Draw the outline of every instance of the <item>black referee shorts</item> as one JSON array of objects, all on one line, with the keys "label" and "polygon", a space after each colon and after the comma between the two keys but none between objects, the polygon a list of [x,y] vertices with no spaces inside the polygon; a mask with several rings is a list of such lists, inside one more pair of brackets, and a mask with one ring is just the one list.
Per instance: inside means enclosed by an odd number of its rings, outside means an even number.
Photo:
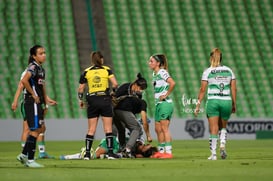
[{"label": "black referee shorts", "polygon": [[87,95],[86,97],[88,105],[87,106],[87,115],[88,119],[90,118],[99,117],[100,115],[104,117],[112,117],[113,115],[112,103],[111,96],[107,95],[98,96],[96,95]]}]

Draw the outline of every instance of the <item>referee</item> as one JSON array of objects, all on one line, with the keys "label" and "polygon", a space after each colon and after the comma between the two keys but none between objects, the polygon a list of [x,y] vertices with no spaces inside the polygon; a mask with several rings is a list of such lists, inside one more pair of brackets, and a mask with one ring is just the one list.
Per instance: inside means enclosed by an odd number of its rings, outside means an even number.
[{"label": "referee", "polygon": [[103,65],[104,61],[103,56],[100,51],[96,51],[91,53],[91,62],[92,66],[86,69],[85,70],[80,77],[79,84],[78,93],[78,97],[80,101],[80,107],[82,108],[84,107],[83,98],[83,94],[86,84],[88,85],[88,93],[86,94],[87,106],[88,127],[88,131],[85,139],[86,153],[84,156],[84,160],[89,160],[91,155],[90,156],[90,151],[92,146],[96,129],[98,122],[99,116],[102,116],[104,130],[106,137],[106,141],[108,148],[108,159],[112,159],[119,158],[118,155],[113,153],[113,145],[112,122],[112,118],[113,114],[112,109],[112,104],[109,87],[109,79],[112,84],[113,91],[116,87],[117,89],[118,84],[115,77],[113,73],[109,67]]}]

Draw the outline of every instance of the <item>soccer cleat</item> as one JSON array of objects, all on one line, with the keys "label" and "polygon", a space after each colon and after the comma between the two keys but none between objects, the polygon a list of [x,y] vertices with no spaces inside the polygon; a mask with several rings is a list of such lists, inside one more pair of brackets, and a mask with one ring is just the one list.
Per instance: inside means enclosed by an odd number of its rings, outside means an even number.
[{"label": "soccer cleat", "polygon": [[86,152],[83,158],[85,160],[90,160],[91,156],[89,151],[89,153]]},{"label": "soccer cleat", "polygon": [[45,166],[34,161],[29,162],[28,160],[25,165],[27,166],[25,167],[37,168],[41,168]]},{"label": "soccer cleat", "polygon": [[163,157],[163,154],[165,153],[158,152],[154,153],[151,157],[152,158],[160,158],[162,155]]},{"label": "soccer cleat", "polygon": [[110,160],[117,159],[121,158],[120,155],[113,153],[108,153],[110,154],[106,155],[107,159]]},{"label": "soccer cleat", "polygon": [[27,155],[25,155],[21,153],[17,156],[17,160],[21,162],[21,163],[25,165],[28,159]]},{"label": "soccer cleat", "polygon": [[159,158],[165,159],[169,159],[173,158],[173,155],[170,153],[164,153],[160,155]]},{"label": "soccer cleat", "polygon": [[132,154],[132,153],[125,150],[121,153],[123,158],[135,158]]},{"label": "soccer cleat", "polygon": [[209,158],[208,156],[208,160],[217,160],[217,156],[214,154],[212,154]]},{"label": "soccer cleat", "polygon": [[90,155],[89,153],[87,156],[88,157],[88,155],[89,155],[89,158],[89,159],[88,158],[87,159],[85,155],[86,155],[86,148],[84,147],[82,147],[81,150],[79,157],[81,159],[87,160],[91,160],[90,159],[91,158],[93,158],[95,152],[94,152],[93,148],[91,148],[90,153]]},{"label": "soccer cleat", "polygon": [[39,153],[38,159],[54,159],[54,156],[50,156],[47,152],[41,152],[43,153]]},{"label": "soccer cleat", "polygon": [[224,148],[220,148],[220,154],[222,159],[226,159],[227,155],[227,154]]},{"label": "soccer cleat", "polygon": [[86,149],[87,148],[83,147],[82,146],[80,154],[80,158],[83,159],[86,153]]}]

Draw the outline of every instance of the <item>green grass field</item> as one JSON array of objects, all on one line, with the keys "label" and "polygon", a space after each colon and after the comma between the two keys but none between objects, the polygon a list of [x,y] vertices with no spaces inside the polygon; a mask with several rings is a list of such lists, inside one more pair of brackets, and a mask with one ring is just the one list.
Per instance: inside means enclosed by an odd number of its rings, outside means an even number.
[{"label": "green grass field", "polygon": [[[4,181],[9,180],[14,180],[18,181],[27,180],[49,180],[53,181],[58,180],[64,180],[68,181],[73,180],[81,180],[88,179],[91,181],[115,181],[119,180],[138,181],[155,181],[210,180],[241,180],[245,180],[249,181],[254,180],[273,180],[273,140],[230,140],[228,143],[228,158],[225,160],[218,159],[217,161],[208,161],[207,158],[209,156],[208,141],[204,140],[178,140],[173,142],[173,150],[174,158],[166,160],[158,159],[141,159],[97,160],[58,160],[59,156],[63,154],[71,154],[79,152],[84,142],[82,141],[47,141],[47,152],[56,157],[56,159],[46,159],[36,161],[45,165],[45,168],[27,168],[17,161],[16,157],[21,150],[19,142],[0,142],[0,179]],[[98,140],[93,144],[97,147]]]}]

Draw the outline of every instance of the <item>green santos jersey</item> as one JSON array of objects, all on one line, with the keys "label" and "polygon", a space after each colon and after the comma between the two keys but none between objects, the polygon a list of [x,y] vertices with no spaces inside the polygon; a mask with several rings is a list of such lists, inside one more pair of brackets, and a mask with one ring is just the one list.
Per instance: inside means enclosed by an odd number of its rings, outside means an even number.
[{"label": "green santos jersey", "polygon": [[[154,89],[155,104],[161,103],[160,99],[159,99],[161,95],[165,95],[167,92],[169,88],[169,82],[168,84],[167,80],[170,76],[166,69],[160,69],[157,73],[153,72],[153,78],[152,78]],[[172,100],[169,96],[163,101],[172,102]]]},{"label": "green santos jersey", "polygon": [[231,100],[231,93],[230,88],[231,80],[235,79],[235,75],[234,74],[230,68],[226,66],[220,66],[216,67],[211,67],[207,69],[203,72],[202,79],[202,81],[206,81],[208,82],[207,99],[214,99],[227,100]]}]

